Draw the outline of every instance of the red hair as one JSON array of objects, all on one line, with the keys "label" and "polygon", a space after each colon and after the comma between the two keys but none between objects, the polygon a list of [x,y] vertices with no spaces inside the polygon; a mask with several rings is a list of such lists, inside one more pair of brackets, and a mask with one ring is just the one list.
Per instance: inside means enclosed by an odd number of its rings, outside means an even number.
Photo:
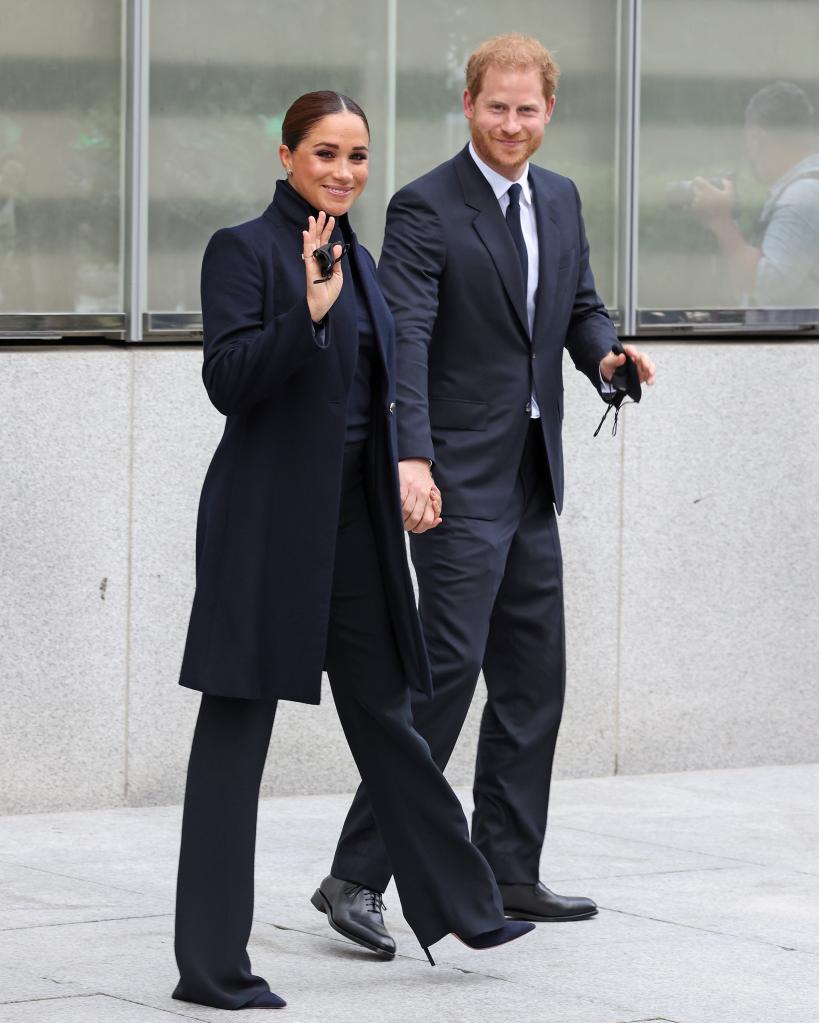
[{"label": "red hair", "polygon": [[516,32],[491,38],[480,45],[469,58],[466,68],[466,85],[473,102],[477,97],[483,86],[484,77],[489,67],[493,66],[506,70],[536,71],[540,74],[544,98],[548,101],[554,95],[557,88],[560,72],[558,65],[551,53],[536,39]]}]

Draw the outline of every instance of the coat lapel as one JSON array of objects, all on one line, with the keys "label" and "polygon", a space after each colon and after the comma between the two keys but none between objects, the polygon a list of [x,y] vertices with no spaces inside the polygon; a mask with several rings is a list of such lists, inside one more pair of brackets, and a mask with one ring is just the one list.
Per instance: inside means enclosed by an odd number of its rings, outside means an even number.
[{"label": "coat lapel", "polygon": [[[344,382],[345,391],[349,391],[356,365],[358,336],[357,313],[354,285],[350,263],[350,252],[344,255],[341,266],[344,274],[344,281],[338,298],[329,312],[330,328],[342,378]],[[342,243],[341,236],[332,240]]]},{"label": "coat lapel", "polygon": [[538,238],[538,260],[539,264],[538,285],[535,300],[535,315],[533,329],[533,342],[547,323],[553,309],[559,259],[559,234],[553,201],[548,192],[538,180],[538,175],[530,170],[529,178],[533,196]]},{"label": "coat lapel", "polygon": [[455,166],[463,191],[466,204],[476,210],[473,226],[489,252],[527,341],[529,332],[523,281],[513,240],[500,209],[498,201],[489,184],[475,164],[467,147],[455,158]]},{"label": "coat lapel", "polygon": [[384,298],[378,286],[371,267],[366,257],[361,252],[354,235],[349,255],[354,260],[359,280],[370,314],[373,330],[381,357],[382,366],[387,367],[390,363],[388,356],[387,333],[390,314]]}]

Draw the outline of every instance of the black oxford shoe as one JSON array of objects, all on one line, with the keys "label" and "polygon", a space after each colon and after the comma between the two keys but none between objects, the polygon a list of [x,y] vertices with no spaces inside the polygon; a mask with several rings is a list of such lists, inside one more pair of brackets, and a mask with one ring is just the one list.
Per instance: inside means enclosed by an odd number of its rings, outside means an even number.
[{"label": "black oxford shoe", "polygon": [[385,927],[383,917],[384,904],[380,893],[355,883],[337,879],[330,875],[326,877],[311,898],[312,905],[320,911],[326,913],[330,926],[341,935],[362,946],[389,958],[394,958],[396,951],[396,943]]},{"label": "black oxford shoe", "polygon": [[514,920],[525,920],[537,922],[570,921],[586,919],[597,915],[598,907],[592,900],[584,897],[570,897],[558,895],[547,888],[539,881],[534,884],[498,884],[503,901],[505,917]]}]

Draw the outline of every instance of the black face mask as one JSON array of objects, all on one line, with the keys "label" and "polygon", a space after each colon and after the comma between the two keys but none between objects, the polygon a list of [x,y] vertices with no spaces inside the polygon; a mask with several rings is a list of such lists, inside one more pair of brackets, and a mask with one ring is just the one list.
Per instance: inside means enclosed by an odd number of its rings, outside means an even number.
[{"label": "black face mask", "polygon": [[[616,369],[610,382],[615,391],[615,395],[610,398],[608,406],[594,434],[596,438],[612,407],[615,407],[615,415],[612,427],[612,436],[616,435],[619,411],[626,398],[630,398],[632,402],[637,403],[641,400],[642,393],[638,370],[636,364],[626,355],[625,363]],[[625,355],[624,348],[620,342],[616,342],[612,345],[611,352],[617,355]]]},{"label": "black face mask", "polygon": [[[616,369],[611,382],[617,393],[614,403],[618,409],[627,395],[630,399],[637,403],[641,400],[641,386],[636,363],[626,355],[626,362]],[[617,355],[625,355],[624,347],[618,342],[614,342],[611,351]]]},{"label": "black face mask", "polygon": [[327,282],[331,279],[333,271],[333,266],[343,258],[349,248],[349,245],[343,245],[341,254],[337,257],[333,257],[333,250],[337,242],[330,242],[314,250],[313,254],[319,266],[320,278],[313,283]]}]

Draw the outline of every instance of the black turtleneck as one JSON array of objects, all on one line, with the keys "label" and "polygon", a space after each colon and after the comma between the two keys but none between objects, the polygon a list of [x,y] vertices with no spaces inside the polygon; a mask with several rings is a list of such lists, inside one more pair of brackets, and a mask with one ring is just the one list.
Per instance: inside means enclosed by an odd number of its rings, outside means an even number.
[{"label": "black turtleneck", "polygon": [[[308,202],[286,179],[277,180],[273,202],[278,211],[301,231],[307,229],[307,220],[309,216],[318,217],[319,211]],[[351,241],[352,232],[347,213],[336,218],[336,223],[331,239],[340,243]]]},{"label": "black turtleneck", "polygon": [[[345,257],[342,264],[345,274],[345,287],[349,281],[354,290],[356,301],[358,340],[356,366],[347,407],[345,443],[363,442],[368,437],[372,410],[372,381],[374,362],[376,354],[373,324],[359,276],[356,259]],[[318,211],[293,188],[288,180],[277,181],[274,202],[278,210],[289,220],[304,230],[309,215],[317,217]],[[331,238],[332,242],[355,244],[347,213],[337,219]]]}]

